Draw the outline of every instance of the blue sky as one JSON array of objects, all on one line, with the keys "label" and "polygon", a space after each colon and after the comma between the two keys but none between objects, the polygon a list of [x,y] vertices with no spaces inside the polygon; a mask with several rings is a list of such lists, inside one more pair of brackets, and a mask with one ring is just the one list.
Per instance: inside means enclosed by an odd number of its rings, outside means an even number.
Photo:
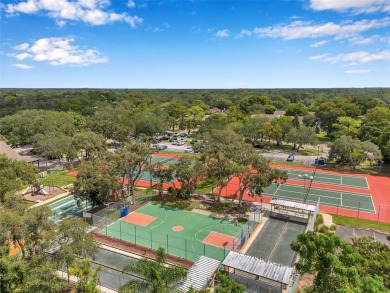
[{"label": "blue sky", "polygon": [[159,0],[3,0],[0,9],[1,16],[0,25],[0,87],[53,88],[292,88],[337,87],[390,87],[390,0],[255,0],[249,1]]}]

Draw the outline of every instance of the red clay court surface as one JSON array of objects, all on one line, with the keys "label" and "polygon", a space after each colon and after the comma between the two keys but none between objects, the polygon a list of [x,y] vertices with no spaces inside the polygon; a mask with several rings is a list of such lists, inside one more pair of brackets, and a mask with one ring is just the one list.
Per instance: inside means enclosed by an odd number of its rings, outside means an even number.
[{"label": "red clay court surface", "polygon": [[[330,184],[316,183],[314,178],[311,187],[316,188],[330,190],[348,193],[354,193],[370,195],[374,204],[375,212],[371,213],[355,210],[332,206],[322,205],[321,204],[320,211],[332,214],[336,214],[349,217],[358,218],[381,222],[390,223],[390,177],[382,176],[377,176],[365,174],[361,174],[344,172],[340,172],[317,169],[316,174],[320,174],[323,173],[364,177],[368,183],[369,189],[357,188]],[[238,178],[234,178],[229,182],[228,186],[222,189],[221,197],[232,197],[237,188]],[[271,167],[293,169],[304,171],[309,171],[306,173],[311,174],[314,170],[314,168],[294,166],[274,164],[270,164]],[[243,199],[244,201],[259,201],[259,196],[250,197],[246,192]],[[304,183],[303,181],[292,180],[288,179],[286,183],[288,184],[299,185],[303,187]],[[268,204],[273,197],[264,195],[262,200]]]},{"label": "red clay court surface", "polygon": [[122,218],[124,221],[137,225],[145,227],[146,226],[153,222],[157,219],[156,217],[140,213],[134,212],[133,212]]},{"label": "red clay court surface", "polygon": [[207,244],[223,248],[226,246],[226,249],[232,249],[232,243],[236,243],[237,238],[224,234],[219,233],[214,231],[212,231],[202,242]]}]

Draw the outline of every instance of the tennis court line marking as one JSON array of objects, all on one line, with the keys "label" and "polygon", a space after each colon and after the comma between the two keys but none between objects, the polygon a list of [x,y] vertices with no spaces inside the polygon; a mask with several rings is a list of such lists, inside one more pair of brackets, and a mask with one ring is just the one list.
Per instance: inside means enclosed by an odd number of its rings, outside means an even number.
[{"label": "tennis court line marking", "polygon": [[[342,202],[343,198],[343,194],[344,193],[340,192],[340,202],[341,204],[339,205],[343,206],[343,200]],[[360,206],[360,201],[359,204]]]},{"label": "tennis court line marking", "polygon": [[[341,191],[337,190],[329,189],[318,187],[311,187],[311,189],[318,190],[324,190],[328,192],[330,191],[331,192],[341,193]],[[345,192],[343,193],[353,194],[360,197],[366,197],[368,196],[372,198],[372,195],[370,194],[364,194],[352,192]],[[295,184],[289,184],[291,183],[287,184],[284,186],[289,186],[289,185],[293,186],[302,187],[303,186]],[[291,192],[292,191],[286,190],[281,190],[283,191],[287,191]]]},{"label": "tennis court line marking", "polygon": [[[342,205],[337,205],[330,203],[325,203],[321,201],[320,204],[327,206],[329,206],[338,207],[355,211],[359,211],[357,210],[364,211],[370,213],[376,213],[375,210],[375,206],[373,206],[374,210],[374,211],[370,209],[370,210],[363,208],[358,209],[358,208],[345,205],[341,206]],[[307,202],[313,203],[317,203],[318,197],[323,198],[328,198],[340,200],[340,198],[326,196],[322,195],[310,194],[311,195],[317,197],[317,200],[313,201],[314,200],[307,199]],[[275,195],[275,197],[285,198],[289,199],[300,200],[300,198],[294,197],[296,196],[290,197],[282,195]],[[289,192],[292,193],[298,193],[299,195],[299,192]]]},{"label": "tennis court line marking", "polygon": [[282,184],[279,183],[279,185],[275,191],[273,195],[277,194],[276,193],[280,188]]},{"label": "tennis court line marking", "polygon": [[[340,204],[340,207],[345,208],[349,208],[356,211],[360,210],[367,211],[371,213],[376,213],[375,204],[374,206],[373,200],[371,195],[366,195],[362,195],[355,193],[343,192],[349,194],[353,194],[356,196],[360,197],[365,198],[368,196],[370,197],[371,202],[373,209],[367,210],[369,209],[363,208],[356,208],[349,206]],[[310,195],[322,198],[328,198],[337,199],[342,201],[342,194],[344,194],[340,191],[337,191],[320,188],[315,188],[314,186],[313,190],[319,189],[333,192],[333,193],[338,196],[335,197],[323,195],[319,195],[311,193],[308,195]],[[281,190],[294,194],[300,194],[300,192],[295,191],[283,190]],[[335,206],[334,204],[326,203],[321,203],[325,205]],[[293,196],[292,198],[300,200],[300,198],[295,196]],[[278,197],[290,198],[292,197],[280,196]],[[274,196],[278,196],[275,191]],[[357,202],[361,202],[358,199]],[[293,185],[296,186],[300,186],[298,185]],[[289,184],[292,185],[294,184]]]}]

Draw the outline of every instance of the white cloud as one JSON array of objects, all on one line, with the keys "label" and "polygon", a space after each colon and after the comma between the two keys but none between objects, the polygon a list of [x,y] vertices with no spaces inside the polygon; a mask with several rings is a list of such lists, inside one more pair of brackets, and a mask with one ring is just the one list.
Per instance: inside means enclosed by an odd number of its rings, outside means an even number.
[{"label": "white cloud", "polygon": [[390,0],[310,0],[310,7],[314,10],[320,11],[323,10],[349,11],[353,11],[355,13],[362,13],[385,12],[390,12]]},{"label": "white cloud", "polygon": [[346,70],[345,73],[348,74],[359,74],[368,73],[372,71],[373,70],[367,69],[361,69],[359,70]]},{"label": "white cloud", "polygon": [[351,65],[363,64],[370,63],[376,61],[386,61],[390,62],[390,51],[386,50],[380,52],[374,53],[370,53],[366,51],[361,51],[344,54],[339,54],[335,56],[330,56],[327,54],[315,56],[310,57],[311,60],[319,60],[330,63],[334,63],[345,62]]},{"label": "white cloud", "polygon": [[68,64],[72,65],[85,66],[96,63],[104,63],[109,61],[106,57],[102,57],[100,52],[91,49],[83,50],[76,46],[72,45],[74,38],[70,37],[60,38],[62,37],[55,37],[51,38],[43,38],[30,45],[31,44],[24,43],[17,46],[14,48],[25,48],[23,53],[11,55],[15,58],[19,60],[31,59],[40,62],[47,62],[52,65],[64,65]]},{"label": "white cloud", "polygon": [[363,20],[354,22],[350,21],[343,22],[339,24],[332,22],[321,24],[314,24],[308,21],[295,21],[286,25],[279,25],[270,27],[254,28],[253,33],[258,36],[265,37],[280,38],[288,40],[303,38],[316,38],[320,37],[333,36],[339,39],[354,36],[362,32],[369,31],[367,30],[390,26],[390,17],[386,17],[381,19]]},{"label": "white cloud", "polygon": [[309,57],[310,60],[321,60],[325,59],[328,55],[329,57],[329,54],[320,54],[322,55],[318,55]]},{"label": "white cloud", "polygon": [[319,47],[327,43],[327,42],[328,41],[324,40],[322,41],[321,41],[314,43],[311,45],[310,46],[310,47],[315,48]]},{"label": "white cloud", "polygon": [[218,38],[225,38],[229,37],[230,33],[229,35],[229,30],[227,29],[224,29],[217,31],[215,35]]},{"label": "white cloud", "polygon": [[12,48],[16,49],[14,50],[26,50],[29,46],[29,44],[27,43],[23,43],[18,45]]},{"label": "white cloud", "polygon": [[135,6],[135,2],[133,0],[129,0],[127,4],[128,7],[130,8],[134,8]]},{"label": "white cloud", "polygon": [[238,34],[233,38],[238,39],[245,37],[251,36],[252,34],[252,32],[248,30],[242,29],[244,30],[241,30],[239,34]]},{"label": "white cloud", "polygon": [[22,69],[27,70],[33,68],[33,67],[28,65],[22,64],[12,64],[12,66]]},{"label": "white cloud", "polygon": [[6,4],[6,11],[8,15],[14,15],[20,13],[32,14],[41,12],[56,20],[56,23],[60,26],[65,24],[65,20],[78,21],[84,22],[93,25],[102,25],[117,22],[125,22],[134,27],[138,24],[142,23],[142,18],[135,16],[131,16],[125,13],[118,14],[118,13],[103,11],[109,4],[109,0],[79,0],[75,1],[65,0],[29,0],[16,4]]}]

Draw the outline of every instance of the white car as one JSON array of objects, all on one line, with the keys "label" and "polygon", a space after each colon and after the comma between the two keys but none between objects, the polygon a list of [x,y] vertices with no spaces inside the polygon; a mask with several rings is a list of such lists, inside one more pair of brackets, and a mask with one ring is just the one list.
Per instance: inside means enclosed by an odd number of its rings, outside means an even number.
[{"label": "white car", "polygon": [[186,143],[183,141],[178,141],[177,144],[179,146],[183,145]]},{"label": "white car", "polygon": [[192,146],[189,146],[185,148],[184,151],[184,152],[188,153],[193,152],[193,150]]}]

